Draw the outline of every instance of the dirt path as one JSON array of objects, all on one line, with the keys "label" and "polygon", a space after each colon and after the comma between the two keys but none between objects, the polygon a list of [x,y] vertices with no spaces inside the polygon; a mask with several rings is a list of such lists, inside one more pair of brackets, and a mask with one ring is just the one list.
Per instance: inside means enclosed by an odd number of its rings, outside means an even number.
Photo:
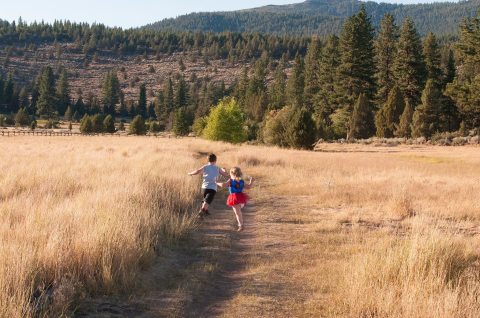
[{"label": "dirt path", "polygon": [[[261,198],[251,203],[244,212],[246,228],[242,233],[236,233],[236,222],[232,211],[225,206],[225,193],[220,193],[211,209],[212,215],[201,222],[199,229],[187,246],[167,251],[161,256],[150,270],[143,274],[140,284],[141,288],[130,296],[116,299],[109,298],[97,299],[82,304],[74,317],[273,317],[309,316],[304,309],[304,304],[311,296],[312,290],[299,278],[294,278],[299,272],[298,265],[305,269],[318,266],[314,261],[320,256],[316,249],[306,248],[304,240],[312,233],[311,222],[320,222],[329,216],[324,212],[312,214],[309,207],[293,206],[292,202],[274,196],[268,193],[262,193]],[[309,222],[305,222],[307,213]]]}]

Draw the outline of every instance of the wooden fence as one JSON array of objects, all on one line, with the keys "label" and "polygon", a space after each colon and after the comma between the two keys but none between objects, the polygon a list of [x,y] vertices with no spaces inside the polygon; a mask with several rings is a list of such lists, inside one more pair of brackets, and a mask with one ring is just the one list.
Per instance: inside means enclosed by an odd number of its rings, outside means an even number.
[{"label": "wooden fence", "polygon": [[[8,137],[13,136],[49,136],[53,137],[58,136],[115,136],[122,137],[135,136],[133,135],[124,134],[106,133],[98,133],[84,134],[77,132],[70,132],[40,131],[21,131],[9,130],[5,130],[0,132],[0,136]],[[160,134],[147,134],[146,137],[169,138],[179,138],[171,135]]]}]

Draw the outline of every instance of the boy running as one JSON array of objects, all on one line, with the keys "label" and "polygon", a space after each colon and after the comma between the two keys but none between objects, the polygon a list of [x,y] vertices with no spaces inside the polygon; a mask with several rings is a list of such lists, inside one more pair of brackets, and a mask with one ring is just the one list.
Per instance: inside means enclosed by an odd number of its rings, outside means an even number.
[{"label": "boy running", "polygon": [[217,179],[220,174],[228,179],[229,175],[225,169],[221,168],[216,165],[217,158],[215,154],[210,154],[208,157],[208,163],[202,167],[192,172],[188,173],[188,175],[193,176],[202,173],[203,175],[202,187],[203,193],[203,203],[200,211],[199,212],[199,216],[202,217],[206,215],[210,215],[209,210],[209,206],[213,201],[214,198],[217,191]]}]

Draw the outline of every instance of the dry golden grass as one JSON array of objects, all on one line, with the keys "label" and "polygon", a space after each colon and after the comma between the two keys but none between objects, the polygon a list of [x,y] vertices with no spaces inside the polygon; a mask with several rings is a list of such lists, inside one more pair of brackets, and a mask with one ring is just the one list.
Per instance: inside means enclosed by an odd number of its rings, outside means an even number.
[{"label": "dry golden grass", "polygon": [[0,316],[28,316],[33,291],[43,285],[53,284],[57,303],[67,304],[81,292],[116,292],[129,287],[140,270],[151,264],[154,254],[152,247],[185,235],[193,228],[192,220],[183,216],[191,209],[198,192],[198,179],[185,178],[185,172],[199,165],[203,154],[210,151],[216,152],[222,166],[240,165],[246,174],[256,177],[258,182],[252,193],[254,211],[246,220],[246,233],[240,235],[238,257],[245,263],[232,281],[235,291],[230,300],[222,300],[221,316],[297,317],[479,317],[480,308],[477,302],[480,291],[480,278],[478,274],[480,207],[477,195],[480,191],[480,159],[477,148],[391,147],[328,145],[325,152],[319,153],[250,146],[237,146],[192,139],[170,140],[163,139],[103,137],[47,138],[18,137],[2,140],[3,152],[0,164],[0,297]]},{"label": "dry golden grass", "polygon": [[0,317],[13,317],[30,316],[45,308],[41,302],[52,302],[47,314],[58,315],[81,293],[110,293],[125,289],[135,284],[136,274],[151,263],[155,255],[155,250],[188,234],[195,225],[190,215],[199,191],[197,182],[185,178],[184,173],[194,165],[196,160],[184,148],[180,149],[159,139],[115,138],[94,138],[88,137],[51,139],[34,137],[3,138],[0,166]]}]

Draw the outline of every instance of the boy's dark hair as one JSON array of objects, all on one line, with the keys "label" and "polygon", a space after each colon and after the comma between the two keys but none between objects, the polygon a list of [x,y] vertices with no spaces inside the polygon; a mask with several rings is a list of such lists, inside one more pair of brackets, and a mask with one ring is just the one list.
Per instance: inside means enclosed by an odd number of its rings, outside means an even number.
[{"label": "boy's dark hair", "polygon": [[211,163],[213,163],[217,161],[217,159],[216,155],[212,153],[213,154],[209,154],[208,157],[208,161]]}]

